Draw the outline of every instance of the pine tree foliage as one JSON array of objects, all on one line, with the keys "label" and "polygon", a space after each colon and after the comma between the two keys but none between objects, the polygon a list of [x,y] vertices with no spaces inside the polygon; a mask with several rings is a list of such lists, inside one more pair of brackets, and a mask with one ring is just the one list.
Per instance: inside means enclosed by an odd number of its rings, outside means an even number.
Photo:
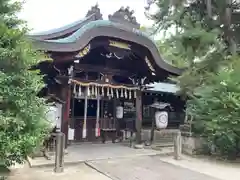
[{"label": "pine tree foliage", "polygon": [[[183,64],[186,65],[186,70],[180,77],[176,79],[181,88],[181,94],[187,98],[187,112],[191,114],[194,118],[195,123],[194,127],[195,133],[208,137],[209,147],[215,146],[217,153],[226,156],[236,157],[239,153],[239,144],[240,138],[239,129],[240,125],[239,116],[240,109],[239,105],[240,101],[239,80],[239,60],[240,28],[239,30],[240,18],[240,2],[236,0],[155,0],[150,2],[146,10],[147,16],[155,21],[155,26],[156,31],[174,32],[165,37],[164,42],[169,42],[162,45],[168,50],[167,54],[172,54],[168,57],[180,62],[174,64],[178,66]],[[152,5],[158,6],[158,11],[154,14],[149,14]],[[161,52],[166,53],[166,51]]]},{"label": "pine tree foliage", "polygon": [[37,94],[43,86],[42,77],[38,75],[38,72],[29,71],[29,67],[39,62],[38,54],[32,49],[31,44],[27,41],[25,37],[27,29],[23,21],[19,20],[15,14],[20,10],[22,5],[19,1],[1,0],[0,3],[0,162],[8,166],[15,163],[22,163],[26,158],[34,149],[37,146],[41,143],[44,138],[47,126],[45,115],[45,108],[43,99],[37,97]]},{"label": "pine tree foliage", "polygon": [[198,120],[194,126],[195,132],[202,134],[207,135],[207,139],[209,144],[214,144],[217,153],[225,156],[233,158],[240,155],[240,77],[239,79],[240,73],[239,69],[240,67],[240,58],[230,60],[233,61],[229,65],[224,67],[216,74],[209,74],[209,77],[207,87],[203,84],[196,88],[194,92],[194,96],[188,102],[188,113],[193,116]]}]

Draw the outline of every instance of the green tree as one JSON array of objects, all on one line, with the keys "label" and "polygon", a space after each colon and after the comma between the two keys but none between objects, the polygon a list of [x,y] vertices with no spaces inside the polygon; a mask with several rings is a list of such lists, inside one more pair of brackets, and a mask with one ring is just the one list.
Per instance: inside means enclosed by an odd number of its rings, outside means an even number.
[{"label": "green tree", "polygon": [[233,158],[240,155],[240,77],[239,79],[240,74],[239,70],[240,66],[240,58],[233,58],[228,60],[233,62],[223,68],[216,74],[209,74],[208,84],[206,89],[205,85],[200,85],[194,92],[194,97],[188,101],[188,110],[189,114],[194,116],[197,120],[193,127],[195,132],[200,134],[205,135],[208,141],[208,145],[214,144],[216,151],[215,153],[223,155],[227,157]]},{"label": "green tree", "polygon": [[166,38],[159,38],[154,37],[155,33],[155,29],[151,27],[150,28],[148,27],[142,26],[140,29],[148,35],[154,39],[155,39],[156,44],[160,54],[164,60],[173,65],[177,67],[182,68],[186,67],[189,64],[180,56],[178,55],[181,53],[176,52],[177,50],[175,44],[170,40]]},{"label": "green tree", "polygon": [[0,162],[7,166],[16,163],[20,163],[24,161],[27,156],[34,150],[34,148],[40,144],[44,138],[47,126],[45,115],[45,111],[44,100],[37,97],[37,94],[43,86],[42,77],[38,75],[38,72],[29,71],[29,67],[39,62],[38,55],[32,48],[30,43],[25,38],[27,31],[26,24],[17,18],[16,14],[21,8],[21,3],[8,0],[1,0],[0,3]]},{"label": "green tree", "polygon": [[163,39],[159,40],[156,40],[156,42],[159,52],[163,59],[174,66],[175,66],[179,68],[184,68],[188,66],[188,61],[186,61],[178,51],[178,50],[175,45],[176,42],[169,41],[169,39]]},{"label": "green tree", "polygon": [[[182,75],[176,79],[181,88],[181,94],[187,97],[187,110],[194,118],[195,125],[194,126],[195,133],[208,137],[209,143],[215,145],[217,152],[223,155],[230,155],[236,156],[239,152],[239,128],[240,124],[238,115],[240,110],[238,104],[240,100],[239,96],[237,75],[239,74],[237,68],[229,68],[234,66],[239,67],[239,53],[238,48],[240,43],[239,14],[240,5],[239,1],[229,0],[196,0],[192,1],[182,0],[153,0],[146,9],[147,15],[155,21],[155,31],[164,31],[170,34],[165,41],[173,47],[168,54],[173,55],[172,59],[183,61],[189,66]],[[152,4],[158,7],[158,11],[154,14],[149,14],[148,11]],[[224,82],[228,82],[223,86]]]}]

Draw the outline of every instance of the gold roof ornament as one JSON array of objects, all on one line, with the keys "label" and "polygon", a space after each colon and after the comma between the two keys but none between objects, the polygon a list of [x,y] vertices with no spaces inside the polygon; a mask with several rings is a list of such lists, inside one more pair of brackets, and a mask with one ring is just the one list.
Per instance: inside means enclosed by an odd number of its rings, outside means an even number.
[{"label": "gold roof ornament", "polygon": [[109,46],[111,46],[123,49],[131,50],[131,48],[129,44],[121,42],[110,40],[109,41]]},{"label": "gold roof ornament", "polygon": [[42,52],[43,58],[45,61],[53,61],[53,58],[50,56],[52,55],[46,52]]},{"label": "gold roof ornament", "polygon": [[89,44],[83,48],[78,54],[77,57],[83,57],[89,53],[91,48],[90,44]]}]

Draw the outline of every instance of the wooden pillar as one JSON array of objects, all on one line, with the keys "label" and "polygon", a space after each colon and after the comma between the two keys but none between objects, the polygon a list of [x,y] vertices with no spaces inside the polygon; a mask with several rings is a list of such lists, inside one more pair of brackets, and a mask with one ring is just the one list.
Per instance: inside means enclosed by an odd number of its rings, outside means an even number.
[{"label": "wooden pillar", "polygon": [[68,140],[67,142],[68,138],[68,134],[69,122],[70,103],[71,95],[71,90],[69,85],[68,85],[62,88],[62,90],[61,95],[64,100],[65,100],[65,104],[62,105],[62,116],[61,129],[61,133],[62,131],[65,135],[65,148],[67,148]]},{"label": "wooden pillar", "polygon": [[156,112],[155,108],[151,107],[150,110],[150,114],[152,118],[151,117],[152,123],[151,130],[150,143],[152,144],[154,140],[154,137],[155,125],[156,127],[155,122],[155,110]]},{"label": "wooden pillar", "polygon": [[135,122],[136,132],[136,144],[141,144],[141,137],[142,121],[142,94],[141,90],[137,90],[136,93],[136,118]]},{"label": "wooden pillar", "polygon": [[84,112],[84,119],[83,130],[82,135],[83,139],[86,138],[87,134],[87,116],[88,102],[88,86],[87,88],[86,86],[84,95],[85,97]]}]

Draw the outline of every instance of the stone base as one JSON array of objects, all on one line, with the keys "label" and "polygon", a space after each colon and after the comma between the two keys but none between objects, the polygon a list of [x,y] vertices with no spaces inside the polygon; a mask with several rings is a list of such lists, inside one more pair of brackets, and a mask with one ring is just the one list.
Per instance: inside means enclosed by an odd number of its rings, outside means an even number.
[{"label": "stone base", "polygon": [[200,137],[186,136],[182,136],[182,152],[186,154],[192,155],[196,155],[197,154],[203,150],[204,143],[204,139]]},{"label": "stone base", "polygon": [[142,144],[135,144],[134,147],[136,149],[143,149],[144,147],[144,145]]}]

